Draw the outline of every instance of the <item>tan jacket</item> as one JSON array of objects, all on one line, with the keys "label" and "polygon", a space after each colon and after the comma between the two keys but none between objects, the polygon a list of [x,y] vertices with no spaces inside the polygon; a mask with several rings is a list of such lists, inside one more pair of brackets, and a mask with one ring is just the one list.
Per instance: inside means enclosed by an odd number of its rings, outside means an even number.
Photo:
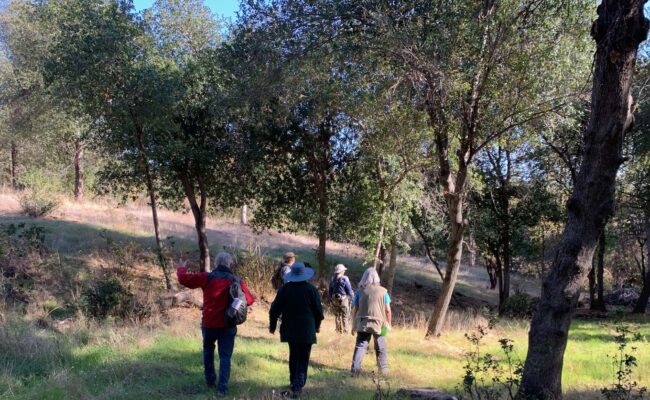
[{"label": "tan jacket", "polygon": [[387,318],[386,313],[385,295],[388,291],[384,288],[377,285],[373,285],[359,290],[359,299],[357,309],[355,316],[353,329],[357,332],[362,332],[380,334],[382,326],[385,322]]}]

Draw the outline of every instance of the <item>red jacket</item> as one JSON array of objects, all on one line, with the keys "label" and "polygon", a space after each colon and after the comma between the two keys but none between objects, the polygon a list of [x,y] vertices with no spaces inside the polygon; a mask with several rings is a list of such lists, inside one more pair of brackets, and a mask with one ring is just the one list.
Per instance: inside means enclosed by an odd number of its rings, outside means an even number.
[{"label": "red jacket", "polygon": [[[233,281],[231,272],[218,269],[209,273],[207,272],[192,273],[187,271],[185,267],[179,266],[177,270],[177,275],[179,283],[184,286],[192,289],[201,287],[203,294],[202,327],[207,328],[222,328],[228,326],[224,319],[226,310],[229,305],[229,295],[228,290],[230,285]],[[249,306],[253,304],[254,298],[248,289],[243,279],[241,281],[241,287],[246,297],[247,303]]]}]

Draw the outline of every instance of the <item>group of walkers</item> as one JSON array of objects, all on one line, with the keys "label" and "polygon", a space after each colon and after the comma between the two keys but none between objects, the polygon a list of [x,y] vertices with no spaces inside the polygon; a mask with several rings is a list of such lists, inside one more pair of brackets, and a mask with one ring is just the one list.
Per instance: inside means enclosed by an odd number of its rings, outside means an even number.
[{"label": "group of walkers", "polygon": [[[216,386],[217,396],[224,398],[227,394],[235,336],[237,332],[236,324],[243,320],[234,321],[229,317],[232,307],[242,307],[243,302],[249,306],[255,302],[243,279],[237,277],[233,271],[233,257],[228,253],[223,252],[216,255],[214,271],[193,273],[187,271],[185,260],[181,259],[177,272],[179,282],[189,288],[201,288],[203,292],[202,322],[204,371],[206,383],[210,386]],[[324,316],[321,297],[317,288],[308,281],[314,276],[314,270],[307,264],[296,262],[294,252],[284,254],[282,262],[273,275],[272,283],[277,292],[269,310],[269,333],[274,334],[280,320],[280,340],[289,346],[289,388],[281,392],[284,397],[299,398],[306,383],[311,350],[317,339]],[[365,270],[355,293],[349,279],[345,274],[347,268],[342,264],[337,264],[329,284],[328,294],[335,316],[336,332],[356,334],[356,342],[352,359],[351,374],[356,377],[361,371],[363,360],[371,339],[373,339],[379,373],[388,374],[386,335],[390,329],[392,318],[389,295],[386,289],[380,286],[380,278],[374,267]],[[217,377],[214,362],[215,343],[218,350],[219,360],[219,373]]]}]

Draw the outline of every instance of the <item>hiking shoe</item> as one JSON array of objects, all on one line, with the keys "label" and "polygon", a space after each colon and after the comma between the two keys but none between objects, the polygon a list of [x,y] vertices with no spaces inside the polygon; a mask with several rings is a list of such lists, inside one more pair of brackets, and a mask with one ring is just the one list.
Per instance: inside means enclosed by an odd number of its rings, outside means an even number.
[{"label": "hiking shoe", "polygon": [[300,398],[301,392],[302,391],[287,390],[285,390],[281,392],[281,396],[285,398],[289,398],[294,399]]}]

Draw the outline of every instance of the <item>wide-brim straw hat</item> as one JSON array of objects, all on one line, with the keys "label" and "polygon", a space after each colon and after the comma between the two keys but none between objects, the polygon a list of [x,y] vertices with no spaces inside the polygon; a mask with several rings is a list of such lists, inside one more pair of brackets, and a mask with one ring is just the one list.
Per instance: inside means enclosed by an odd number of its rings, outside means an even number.
[{"label": "wide-brim straw hat", "polygon": [[291,270],[283,276],[284,282],[299,282],[306,281],[312,278],[315,273],[313,269],[307,267],[302,263],[295,263],[291,266]]},{"label": "wide-brim straw hat", "polygon": [[337,274],[345,272],[348,269],[342,264],[337,264],[334,269],[334,273]]}]

